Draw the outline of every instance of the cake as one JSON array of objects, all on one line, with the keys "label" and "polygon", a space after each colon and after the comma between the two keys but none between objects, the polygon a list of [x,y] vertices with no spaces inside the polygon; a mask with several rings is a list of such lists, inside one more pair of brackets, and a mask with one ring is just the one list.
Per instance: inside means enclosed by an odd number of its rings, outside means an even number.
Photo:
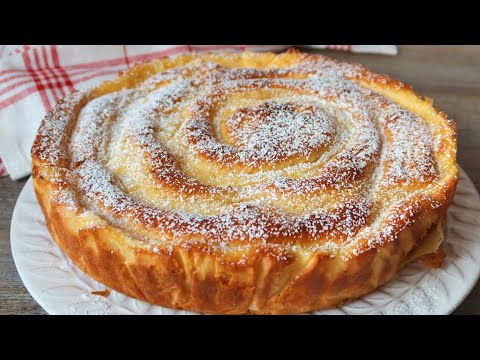
[{"label": "cake", "polygon": [[42,121],[32,149],[34,189],[53,239],[80,269],[107,287],[152,304],[210,314],[270,314],[301,313],[340,305],[372,291],[393,278],[405,264],[438,251],[442,242],[446,213],[454,194],[458,178],[455,125],[426,98],[418,95],[408,86],[385,75],[376,74],[362,66],[339,62],[323,56],[290,51],[284,53],[188,54],[141,63],[88,91],[76,92],[59,102]]}]

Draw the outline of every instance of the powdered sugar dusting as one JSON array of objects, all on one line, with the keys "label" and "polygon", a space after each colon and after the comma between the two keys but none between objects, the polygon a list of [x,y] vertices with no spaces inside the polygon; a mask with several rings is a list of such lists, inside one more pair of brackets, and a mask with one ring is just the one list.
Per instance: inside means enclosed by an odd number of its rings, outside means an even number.
[{"label": "powdered sugar dusting", "polygon": [[424,126],[420,118],[402,109],[395,105],[390,105],[387,111],[385,122],[386,131],[390,135],[391,139],[390,147],[387,151],[387,161],[385,183],[388,186],[400,181],[407,184],[413,181],[427,182],[436,178],[437,174],[436,167],[433,155],[433,140],[428,128]]},{"label": "powdered sugar dusting", "polygon": [[63,165],[62,162],[67,160],[66,157],[67,154],[63,151],[64,145],[68,139],[69,133],[69,125],[71,125],[76,115],[75,110],[84,98],[85,94],[81,92],[75,92],[63,100],[61,100],[53,110],[48,113],[39,129],[37,138],[37,142],[34,147],[39,155],[40,159],[56,165]]},{"label": "powdered sugar dusting", "polygon": [[[433,155],[436,144],[428,125],[424,120],[350,80],[356,67],[309,58],[289,69],[228,69],[212,63],[198,63],[156,74],[135,88],[108,94],[92,100],[82,108],[77,120],[74,109],[84,97],[80,94],[60,105],[42,128],[39,146],[41,156],[55,164],[63,161],[68,175],[65,180],[71,188],[57,190],[57,201],[76,209],[80,206],[97,214],[119,228],[134,232],[142,243],[157,252],[175,245],[187,247],[202,244],[208,249],[229,253],[240,247],[251,249],[268,248],[282,260],[295,251],[322,251],[334,256],[340,254],[347,256],[357,244],[368,239],[368,248],[394,237],[415,215],[415,206],[401,218],[389,218],[402,201],[418,195],[413,185],[428,186],[439,174]],[[421,201],[435,207],[436,203],[425,197]],[[67,127],[73,123],[71,139]],[[80,205],[74,195],[75,191],[79,193]],[[388,214],[380,221],[378,213]],[[67,157],[64,143],[69,143]],[[383,201],[387,193],[391,202]]]},{"label": "powdered sugar dusting", "polygon": [[215,141],[213,133],[206,122],[201,119],[189,123],[187,136],[192,139],[191,144],[196,147],[197,151],[224,163],[228,166],[243,164],[253,167],[263,164],[271,165],[295,157],[304,157],[306,161],[311,161],[316,153],[331,139],[335,130],[332,116],[313,106],[302,106],[289,103],[282,103],[271,101],[267,101],[259,105],[247,108],[241,108],[226,120],[226,127],[229,132],[230,141],[234,143],[234,146]]}]

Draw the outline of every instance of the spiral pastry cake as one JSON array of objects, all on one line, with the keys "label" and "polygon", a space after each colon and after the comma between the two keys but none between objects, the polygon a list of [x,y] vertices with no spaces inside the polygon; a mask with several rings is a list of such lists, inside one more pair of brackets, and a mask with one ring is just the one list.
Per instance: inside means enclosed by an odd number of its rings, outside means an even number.
[{"label": "spiral pastry cake", "polygon": [[432,106],[432,101],[416,95],[409,87],[386,76],[374,74],[362,66],[342,63],[323,57],[292,51],[282,54],[262,53],[186,55],[139,64],[110,81],[85,92],[77,92],[60,102],[43,120],[32,150],[34,187],[52,236],[78,267],[105,285],[133,297],[167,307],[219,314],[264,313],[297,313],[338,305],[367,293],[394,277],[402,266],[420,255],[435,252],[443,237],[443,222],[457,183],[455,124]]}]

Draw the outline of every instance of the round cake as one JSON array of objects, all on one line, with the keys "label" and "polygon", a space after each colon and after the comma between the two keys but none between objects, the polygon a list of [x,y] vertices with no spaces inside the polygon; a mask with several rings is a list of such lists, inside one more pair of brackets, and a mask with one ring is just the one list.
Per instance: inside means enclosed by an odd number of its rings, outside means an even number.
[{"label": "round cake", "polygon": [[455,124],[433,106],[430,99],[416,95],[411,88],[387,76],[375,74],[364,67],[335,61],[326,57],[291,51],[285,53],[189,54],[138,64],[111,80],[84,92],[76,92],[59,103],[43,120],[32,148],[34,188],[52,237],[80,269],[108,287],[128,295],[161,306],[215,314],[265,314],[300,313],[339,305],[368,293],[394,277],[405,264],[425,254],[435,253],[443,239],[444,220],[458,181]]}]

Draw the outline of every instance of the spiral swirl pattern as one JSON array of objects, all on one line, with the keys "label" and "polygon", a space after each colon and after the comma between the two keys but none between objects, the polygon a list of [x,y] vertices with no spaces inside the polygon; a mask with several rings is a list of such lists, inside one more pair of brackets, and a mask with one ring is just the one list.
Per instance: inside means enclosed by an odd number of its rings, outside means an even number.
[{"label": "spiral swirl pattern", "polygon": [[[136,241],[136,246],[160,253],[171,251],[173,247],[194,248],[235,263],[248,262],[249,254],[263,253],[287,262],[296,257],[322,254],[347,260],[396,239],[403,230],[448,204],[456,180],[454,127],[451,122],[429,110],[427,102],[408,107],[399,105],[399,97],[387,96],[387,84],[391,94],[414,96],[404,85],[388,78],[372,74],[362,67],[337,63],[326,58],[299,54],[267,55],[197,56],[140,65],[113,82],[106,83],[86,93],[77,93],[57,106],[41,126],[33,151],[34,159],[49,167],[37,167],[36,172],[54,183],[54,202],[88,215],[83,226],[101,221],[121,230]],[[253,66],[234,66],[242,61]]]}]

